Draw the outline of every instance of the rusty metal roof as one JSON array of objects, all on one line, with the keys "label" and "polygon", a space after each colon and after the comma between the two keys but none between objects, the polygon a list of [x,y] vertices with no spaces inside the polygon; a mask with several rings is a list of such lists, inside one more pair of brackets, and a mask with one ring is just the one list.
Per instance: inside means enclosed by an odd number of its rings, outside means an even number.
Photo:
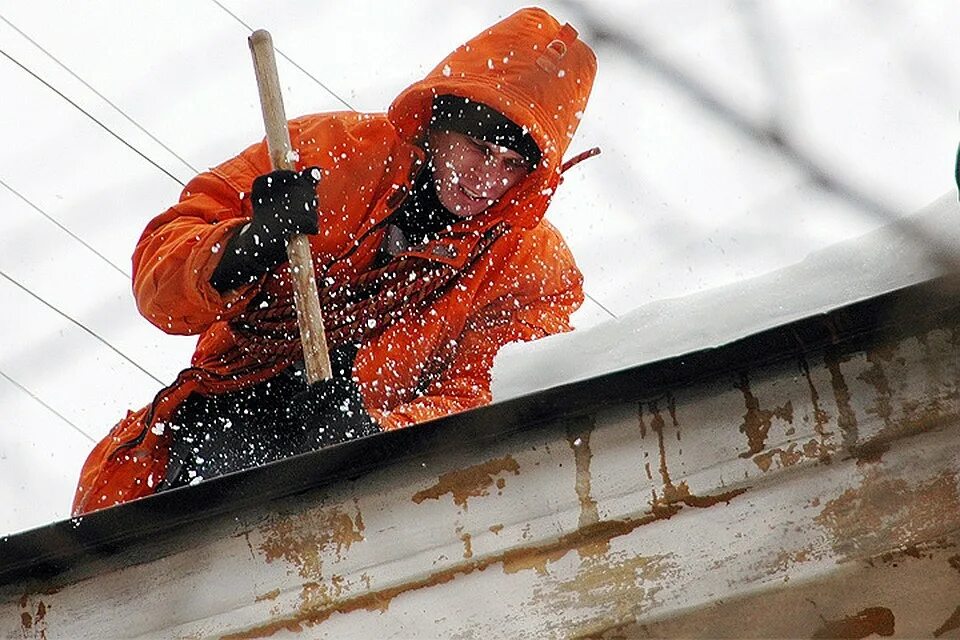
[{"label": "rusty metal roof", "polygon": [[752,335],[720,347],[706,349],[550,389],[398,431],[389,432],[207,481],[76,518],[0,538],[0,584],[21,582],[26,576],[47,579],[68,571],[73,578],[168,552],[171,545],[188,544],[198,527],[217,517],[343,480],[351,480],[387,464],[429,452],[466,450],[501,438],[520,429],[529,430],[550,421],[583,415],[614,404],[632,401],[674,388],[680,388],[721,373],[772,362],[835,345],[857,348],[936,324],[960,312],[960,279],[943,277]]}]

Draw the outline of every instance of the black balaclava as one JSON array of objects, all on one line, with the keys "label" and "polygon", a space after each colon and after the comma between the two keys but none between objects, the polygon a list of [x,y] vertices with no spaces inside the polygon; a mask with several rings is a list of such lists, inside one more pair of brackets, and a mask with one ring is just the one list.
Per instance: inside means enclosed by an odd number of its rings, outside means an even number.
[{"label": "black balaclava", "polygon": [[529,133],[523,128],[510,120],[498,111],[482,103],[450,94],[443,94],[434,98],[430,129],[447,130],[465,134],[475,138],[506,147],[522,155],[532,168],[539,162],[542,156],[540,149]]}]

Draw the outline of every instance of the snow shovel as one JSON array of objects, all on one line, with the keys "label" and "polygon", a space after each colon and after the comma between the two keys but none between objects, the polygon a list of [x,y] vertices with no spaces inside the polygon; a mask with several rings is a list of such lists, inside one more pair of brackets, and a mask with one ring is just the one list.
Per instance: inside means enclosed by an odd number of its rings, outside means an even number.
[{"label": "snow shovel", "polygon": [[[297,235],[290,238],[287,248],[290,269],[294,286],[294,301],[303,348],[306,373],[308,384],[328,379],[332,376],[309,241],[306,235]],[[256,75],[269,153],[273,169],[295,170],[296,153],[292,148],[279,83],[271,35],[265,30],[257,30],[248,38]]]}]

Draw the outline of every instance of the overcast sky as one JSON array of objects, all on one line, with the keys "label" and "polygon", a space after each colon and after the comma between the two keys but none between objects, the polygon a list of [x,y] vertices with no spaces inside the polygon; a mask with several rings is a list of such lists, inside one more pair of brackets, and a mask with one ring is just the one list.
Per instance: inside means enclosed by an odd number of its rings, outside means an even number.
[{"label": "overcast sky", "polygon": [[[147,220],[175,202],[184,183],[197,171],[216,164],[263,136],[246,36],[251,28],[269,28],[280,51],[279,64],[288,115],[336,109],[379,111],[460,42],[527,3],[500,1],[473,3],[427,0],[330,2],[229,0],[103,0],[92,2],[0,0],[0,123],[5,143],[0,160],[0,294],[5,309],[0,326],[0,533],[17,531],[66,517],[80,467],[90,449],[127,410],[141,407],[188,362],[194,338],[166,336],[137,315],[129,288],[130,254]],[[600,75],[571,153],[598,145],[604,152],[569,172],[548,216],[566,235],[586,278],[589,299],[574,321],[582,329],[664,298],[680,297],[786,267],[823,247],[862,234],[899,215],[915,211],[951,190],[960,98],[959,19],[955,1],[812,2],[608,1],[548,3],[541,5],[578,28],[598,54]]]}]

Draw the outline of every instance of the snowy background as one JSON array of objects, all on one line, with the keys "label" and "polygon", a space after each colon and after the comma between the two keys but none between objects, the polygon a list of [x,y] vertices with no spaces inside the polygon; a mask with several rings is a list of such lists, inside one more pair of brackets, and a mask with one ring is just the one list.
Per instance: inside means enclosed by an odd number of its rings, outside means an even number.
[{"label": "snowy background", "polygon": [[[128,410],[141,407],[188,362],[195,338],[166,336],[138,316],[129,288],[130,254],[145,222],[177,200],[183,182],[263,136],[246,35],[256,27],[273,33],[288,116],[335,109],[378,111],[459,43],[528,2],[412,0],[334,2],[227,0],[0,1],[0,132],[5,143],[0,158],[0,423],[0,535],[66,518],[80,466],[92,446]],[[562,21],[571,21],[598,53],[599,73],[589,108],[570,152],[600,145],[604,153],[569,172],[548,217],[564,232],[585,274],[588,301],[574,319],[586,348],[592,326],[675,299],[783,269],[832,244],[867,233],[952,191],[960,99],[960,12],[954,0],[828,2],[679,0],[633,1],[543,2]],[[576,349],[577,332],[568,337],[565,349]]]}]

